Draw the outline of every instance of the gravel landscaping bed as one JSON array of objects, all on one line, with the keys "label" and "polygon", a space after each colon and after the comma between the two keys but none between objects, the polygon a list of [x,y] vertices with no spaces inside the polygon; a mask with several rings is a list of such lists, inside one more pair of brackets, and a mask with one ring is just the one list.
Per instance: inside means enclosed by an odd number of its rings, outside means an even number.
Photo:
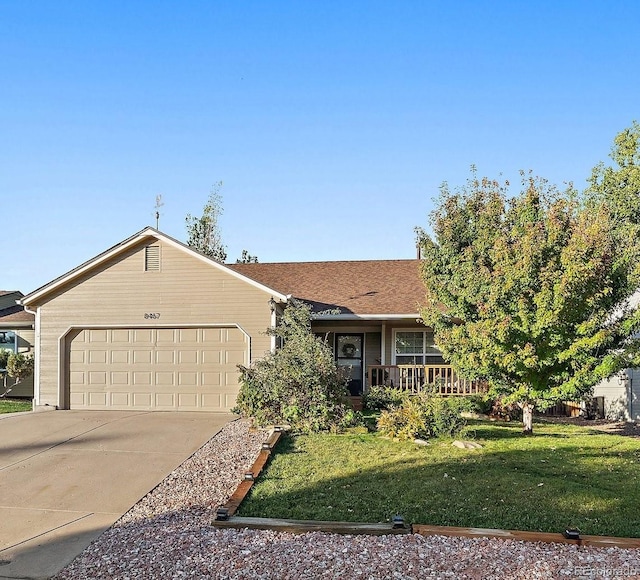
[{"label": "gravel landscaping bed", "polygon": [[624,550],[616,548],[579,548],[569,545],[517,542],[508,540],[455,538],[439,536],[343,536],[313,532],[299,535],[266,531],[217,530],[210,525],[216,507],[226,501],[255,459],[266,436],[262,433],[249,433],[247,421],[235,421],[228,425],[169,476],[56,576],[60,580],[91,578],[125,579],[206,578],[254,579],[343,578],[381,579],[392,578],[518,579],[640,577],[640,550]]}]

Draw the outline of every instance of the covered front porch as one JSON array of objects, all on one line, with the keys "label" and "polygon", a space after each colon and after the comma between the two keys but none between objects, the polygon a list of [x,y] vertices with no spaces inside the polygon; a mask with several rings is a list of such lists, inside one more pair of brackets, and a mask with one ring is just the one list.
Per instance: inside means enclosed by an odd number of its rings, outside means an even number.
[{"label": "covered front porch", "polygon": [[419,394],[427,385],[443,396],[467,396],[485,392],[488,388],[484,382],[460,377],[449,364],[445,362],[440,351],[435,344],[432,330],[415,318],[402,317],[396,320],[345,320],[339,316],[318,319],[314,323],[314,331],[329,343],[333,350],[337,364],[350,370],[349,392],[352,397],[361,397],[371,386],[384,385]]}]

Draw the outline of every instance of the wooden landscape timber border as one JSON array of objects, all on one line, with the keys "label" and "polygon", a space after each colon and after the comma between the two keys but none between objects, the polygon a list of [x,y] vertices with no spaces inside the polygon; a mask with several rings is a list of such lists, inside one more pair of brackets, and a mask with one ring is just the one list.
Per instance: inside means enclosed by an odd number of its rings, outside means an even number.
[{"label": "wooden landscape timber border", "polygon": [[244,529],[256,529],[295,533],[320,532],[337,534],[360,535],[410,534],[412,530],[408,527],[395,527],[390,523],[373,523],[326,521],[281,519],[248,517],[232,517],[227,521],[214,521],[213,525],[221,528]]},{"label": "wooden landscape timber border", "polygon": [[518,541],[573,544],[579,546],[604,547],[615,547],[629,549],[640,549],[640,538],[633,538],[581,535],[579,539],[570,539],[559,533],[492,529],[438,526],[412,524],[413,533],[426,536],[439,535],[475,538],[481,537],[486,538],[508,539]]},{"label": "wooden landscape timber border", "polygon": [[226,520],[234,515],[242,502],[248,494],[255,481],[265,466],[271,454],[271,451],[283,434],[284,428],[275,426],[269,430],[269,434],[250,470],[246,471],[243,479],[229,499],[224,505],[217,508],[216,512],[216,516],[213,523],[216,525],[220,522]]},{"label": "wooden landscape timber border", "polygon": [[577,546],[602,547],[616,547],[626,549],[640,549],[640,538],[634,538],[582,535],[577,539],[567,538],[563,533],[558,533],[480,528],[424,525],[419,524],[405,525],[401,518],[388,523],[370,523],[298,520],[271,518],[238,517],[234,515],[268,461],[272,450],[280,439],[284,431],[283,427],[274,427],[263,445],[253,465],[227,502],[216,510],[216,516],[212,523],[214,527],[232,529],[257,529],[296,533],[318,532],[355,535],[416,534],[426,536],[436,535],[473,538],[490,538],[519,541],[572,544]]}]

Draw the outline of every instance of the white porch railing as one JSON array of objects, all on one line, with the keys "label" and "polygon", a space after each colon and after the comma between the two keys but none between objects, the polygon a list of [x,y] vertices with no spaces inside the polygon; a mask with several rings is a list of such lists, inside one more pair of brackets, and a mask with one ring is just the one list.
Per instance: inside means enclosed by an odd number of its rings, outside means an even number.
[{"label": "white porch railing", "polygon": [[437,393],[443,395],[463,396],[486,392],[487,386],[484,381],[466,379],[458,375],[450,365],[369,365],[367,369],[367,387],[378,385],[390,386],[415,393],[419,393],[425,385],[434,385]]}]

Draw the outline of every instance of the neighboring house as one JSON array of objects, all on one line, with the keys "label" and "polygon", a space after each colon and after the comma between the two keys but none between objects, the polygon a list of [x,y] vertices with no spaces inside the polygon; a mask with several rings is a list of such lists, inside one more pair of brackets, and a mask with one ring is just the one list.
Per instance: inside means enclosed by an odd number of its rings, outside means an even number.
[{"label": "neighboring house", "polygon": [[[16,302],[25,296],[19,291],[0,291],[0,349],[17,353],[32,354],[35,337],[34,332],[34,315],[25,311],[23,307]],[[12,387],[7,396],[14,397],[24,397],[33,398],[33,377],[26,378],[16,386],[11,378],[7,376],[7,386]],[[0,381],[0,395],[5,391]]]},{"label": "neighboring house", "polygon": [[[640,368],[628,368],[607,379],[602,381],[594,387],[593,397],[603,398],[604,416],[609,419],[615,420],[640,421]],[[627,301],[629,306],[636,308],[640,306],[640,290]]]},{"label": "neighboring house", "polygon": [[594,387],[593,397],[602,397],[605,417],[613,420],[640,421],[640,369],[629,368],[624,370],[610,378],[603,381]]},{"label": "neighboring house", "polygon": [[[442,378],[444,388],[454,389],[459,386],[435,348],[431,331],[419,322],[418,305],[424,297],[416,260],[275,264],[220,264],[153,228],[147,228],[21,299],[24,307],[35,314],[36,342],[34,405],[59,408],[229,411],[234,406],[239,387],[237,364],[248,365],[276,347],[275,340],[264,332],[274,324],[291,296],[309,302],[317,314],[313,330],[329,337],[339,364],[351,367],[351,393],[361,393],[366,383],[391,383],[415,389],[427,373],[429,379]],[[402,370],[396,365],[408,363]]]}]

